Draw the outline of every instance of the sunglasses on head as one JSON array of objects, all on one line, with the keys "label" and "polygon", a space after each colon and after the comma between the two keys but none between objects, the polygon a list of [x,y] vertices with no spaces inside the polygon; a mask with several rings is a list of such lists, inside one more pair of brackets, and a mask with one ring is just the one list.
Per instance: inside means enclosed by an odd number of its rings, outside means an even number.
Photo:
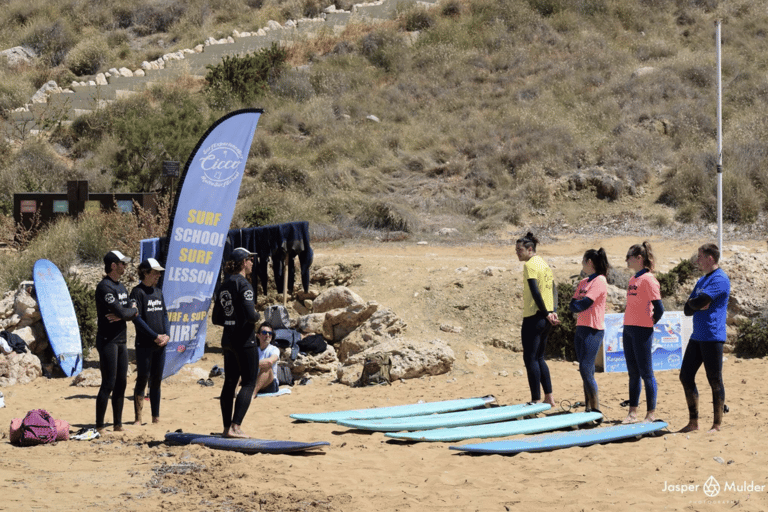
[{"label": "sunglasses on head", "polygon": [[259,334],[265,335],[269,335],[271,336],[273,335],[273,331],[264,330],[260,330]]}]

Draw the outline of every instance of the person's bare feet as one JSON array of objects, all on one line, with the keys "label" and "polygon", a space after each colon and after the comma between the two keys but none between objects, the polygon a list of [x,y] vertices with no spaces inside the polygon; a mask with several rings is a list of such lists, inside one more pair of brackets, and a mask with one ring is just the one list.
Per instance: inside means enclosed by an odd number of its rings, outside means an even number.
[{"label": "person's bare feet", "polygon": [[636,423],[639,421],[636,413],[629,413],[626,418],[622,421],[622,424],[631,424]]},{"label": "person's bare feet", "polygon": [[160,418],[158,417],[152,417],[152,423],[155,424],[160,423]]},{"label": "person's bare feet", "polygon": [[553,398],[552,394],[545,394],[543,402],[549,404],[553,409],[556,405],[555,402]]},{"label": "person's bare feet", "polygon": [[229,429],[225,429],[224,434],[223,432],[223,437],[232,438],[250,438],[241,430],[239,425],[232,424]]},{"label": "person's bare feet", "polygon": [[710,430],[708,431],[709,433],[718,432],[721,430],[721,425],[717,424],[713,424]]},{"label": "person's bare feet", "polygon": [[680,430],[679,429],[679,433],[686,433],[698,430],[699,429],[698,422],[692,420],[684,427]]},{"label": "person's bare feet", "polygon": [[125,431],[124,426],[121,424],[117,424],[113,426],[113,431],[117,432],[121,432]]},{"label": "person's bare feet", "polygon": [[643,421],[645,423],[650,423],[655,421],[656,420],[655,415],[653,412],[648,412],[646,416]]},{"label": "person's bare feet", "polygon": [[133,425],[136,426],[141,426],[141,420],[137,420],[133,422]]}]

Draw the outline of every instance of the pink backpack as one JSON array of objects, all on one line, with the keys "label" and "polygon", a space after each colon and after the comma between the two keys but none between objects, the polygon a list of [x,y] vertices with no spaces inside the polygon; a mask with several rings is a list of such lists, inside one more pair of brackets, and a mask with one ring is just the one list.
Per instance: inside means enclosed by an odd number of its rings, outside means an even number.
[{"label": "pink backpack", "polygon": [[57,430],[55,421],[48,412],[42,409],[36,409],[28,412],[26,416],[22,419],[21,424],[17,432],[12,437],[12,441],[16,440],[17,444],[24,446],[29,446],[41,444],[46,444],[55,442],[57,437]]}]

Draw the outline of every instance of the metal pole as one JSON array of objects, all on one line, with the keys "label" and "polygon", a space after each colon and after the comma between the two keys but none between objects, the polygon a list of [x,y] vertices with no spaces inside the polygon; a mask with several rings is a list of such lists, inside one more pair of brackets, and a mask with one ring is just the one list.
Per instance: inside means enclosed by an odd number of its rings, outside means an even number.
[{"label": "metal pole", "polygon": [[722,91],[721,68],[721,19],[715,22],[716,28],[716,52],[717,56],[716,60],[717,76],[717,211],[718,233],[718,248],[723,251],[722,201],[722,177],[723,173],[722,158]]}]

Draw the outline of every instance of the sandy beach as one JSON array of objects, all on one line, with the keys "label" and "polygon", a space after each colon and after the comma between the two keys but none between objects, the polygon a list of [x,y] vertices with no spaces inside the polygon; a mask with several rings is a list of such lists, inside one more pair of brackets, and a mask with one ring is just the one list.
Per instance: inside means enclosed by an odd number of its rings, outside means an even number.
[{"label": "sandy beach", "polygon": [[[439,246],[412,241],[387,244],[338,242],[315,245],[315,267],[341,262],[360,265],[352,289],[366,300],[374,300],[397,313],[408,325],[405,336],[425,340],[439,338],[448,343],[457,355],[453,370],[447,374],[395,382],[388,386],[352,388],[334,382],[335,375],[315,375],[307,385],[293,387],[290,395],[253,400],[242,430],[256,438],[330,442],[323,450],[291,455],[253,455],[213,450],[200,446],[169,446],[163,440],[168,431],[207,433],[222,431],[218,398],[224,377],[213,377],[214,386],[201,386],[189,367],[164,382],[160,424],[127,425],[125,433],[108,430],[100,439],[24,448],[9,444],[8,424],[31,409],[42,408],[71,424],[73,431],[94,425],[96,388],[74,387],[69,378],[38,379],[29,384],[3,388],[5,407],[1,409],[0,475],[5,487],[0,510],[154,510],[215,511],[503,510],[552,509],[562,511],[615,510],[768,511],[768,461],[764,359],[743,359],[727,353],[723,368],[728,412],[721,433],[706,432],[712,421],[711,393],[702,368],[697,376],[701,402],[701,431],[684,434],[676,433],[689,419],[677,370],[656,372],[659,392],[656,416],[670,424],[659,436],[580,448],[505,456],[496,455],[470,456],[447,448],[457,443],[406,443],[332,424],[294,422],[288,415],[493,395],[502,406],[530,400],[521,353],[492,346],[490,338],[519,338],[522,264],[516,260],[512,245]],[[540,246],[538,253],[551,263],[558,281],[577,274],[584,249],[605,246],[612,264],[623,267],[623,257],[634,237],[601,240],[562,240]],[[577,363],[550,359],[556,411],[567,410],[584,397]],[[606,425],[620,423],[628,410],[619,404],[628,398],[627,374],[598,372],[596,376]],[[692,255],[702,240],[653,240],[662,271]],[[223,364],[217,327],[209,328],[206,355],[192,366],[206,371]],[[765,252],[765,241],[738,241],[740,251]],[[464,356],[469,351],[483,351],[489,362],[481,364]],[[712,479],[719,484],[719,493],[704,493],[704,484]],[[126,399],[124,421],[133,420],[133,405]],[[461,333],[441,332],[443,323],[461,327]],[[131,394],[136,376],[130,376],[127,394]],[[489,276],[481,271],[489,266],[497,270]]]}]

